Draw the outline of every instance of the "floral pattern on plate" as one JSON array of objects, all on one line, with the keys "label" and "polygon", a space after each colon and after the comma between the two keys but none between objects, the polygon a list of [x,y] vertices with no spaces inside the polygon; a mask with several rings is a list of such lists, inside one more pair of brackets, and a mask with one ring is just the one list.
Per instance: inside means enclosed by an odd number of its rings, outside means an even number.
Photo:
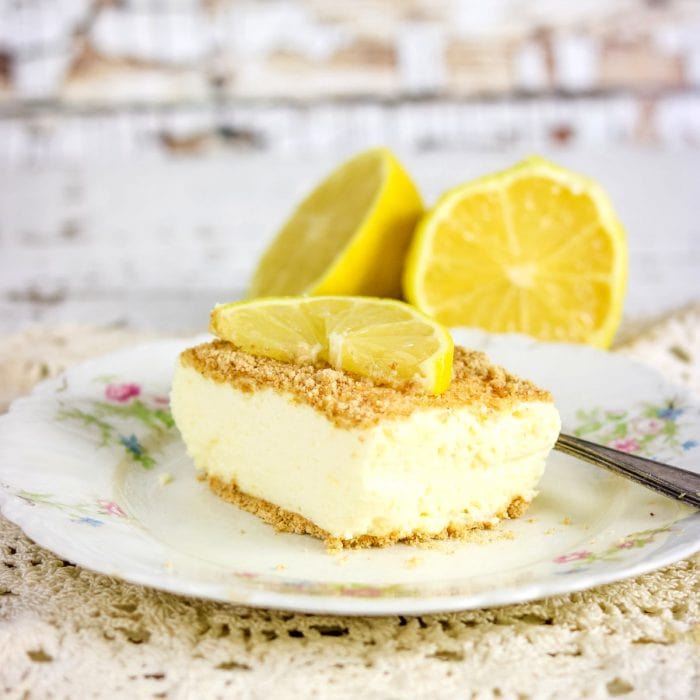
[{"label": "floral pattern on plate", "polygon": [[[104,400],[94,400],[87,402],[71,403],[60,401],[57,416],[58,421],[72,421],[78,423],[95,435],[99,447],[110,445],[120,445],[133,461],[139,463],[143,468],[150,469],[155,465],[156,459],[147,445],[149,440],[154,441],[175,426],[170,412],[168,397],[157,392],[146,392],[140,384],[135,382],[112,382],[103,377],[95,377],[94,382],[105,381]],[[64,383],[62,392],[67,388]]]},{"label": "floral pattern on plate", "polygon": [[122,507],[114,501],[104,498],[96,498],[91,501],[75,503],[66,503],[56,499],[52,494],[31,492],[20,490],[13,495],[31,506],[41,505],[56,509],[67,515],[69,520],[94,527],[105,525],[105,518],[129,519],[129,517]]},{"label": "floral pattern on plate", "polygon": [[578,426],[574,431],[575,435],[610,447],[625,452],[649,457],[653,457],[670,449],[685,451],[698,447],[700,441],[694,437],[688,438],[686,432],[681,429],[687,408],[679,398],[673,398],[656,404],[644,404],[623,410],[610,410],[599,407],[587,410],[582,408],[577,411]]},{"label": "floral pattern on plate", "polygon": [[629,534],[619,541],[599,552],[595,552],[584,549],[559,555],[552,560],[556,564],[574,564],[573,568],[560,572],[566,574],[575,573],[584,569],[597,562],[621,561],[623,553],[627,550],[643,548],[655,541],[656,537],[662,533],[667,533],[671,531],[671,527],[662,527],[642,531]]}]

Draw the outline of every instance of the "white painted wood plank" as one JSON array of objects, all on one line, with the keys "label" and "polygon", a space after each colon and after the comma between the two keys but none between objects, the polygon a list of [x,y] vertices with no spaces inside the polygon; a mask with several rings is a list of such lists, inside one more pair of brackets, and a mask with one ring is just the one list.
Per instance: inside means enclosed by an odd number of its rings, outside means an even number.
[{"label": "white painted wood plank", "polygon": [[[45,321],[126,322],[135,326],[172,330],[200,327],[211,303],[241,295],[259,254],[295,203],[311,185],[344,155],[335,153],[323,158],[304,159],[232,154],[204,159],[162,161],[151,159],[111,166],[86,165],[78,169],[25,169],[0,171],[0,316],[0,330],[10,330],[33,320]],[[562,151],[551,155],[558,161],[598,178],[610,193],[629,234],[631,263],[626,315],[631,318],[650,316],[700,298],[700,221],[695,214],[700,197],[700,154],[694,151],[616,150],[602,152]],[[403,154],[405,163],[416,178],[428,203],[453,184],[510,164],[523,154],[407,154]]]}]

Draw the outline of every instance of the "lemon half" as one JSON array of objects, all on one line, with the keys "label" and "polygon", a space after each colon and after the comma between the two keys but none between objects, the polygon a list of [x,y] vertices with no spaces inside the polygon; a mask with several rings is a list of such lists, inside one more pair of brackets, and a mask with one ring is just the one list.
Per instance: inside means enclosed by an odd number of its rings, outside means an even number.
[{"label": "lemon half", "polygon": [[249,297],[312,294],[337,294],[399,297],[401,292],[401,273],[407,248],[423,209],[421,198],[412,180],[392,153],[387,148],[376,148],[361,153],[344,163],[318,185],[298,206],[262,257],[254,274],[249,291]]},{"label": "lemon half", "polygon": [[608,348],[620,322],[627,279],[628,259],[625,233],[604,190],[592,180],[535,156],[505,171],[461,185],[447,192],[422,219],[409,252],[403,279],[405,297],[425,313],[450,326],[469,325],[495,332],[521,332],[546,340],[578,342]]}]

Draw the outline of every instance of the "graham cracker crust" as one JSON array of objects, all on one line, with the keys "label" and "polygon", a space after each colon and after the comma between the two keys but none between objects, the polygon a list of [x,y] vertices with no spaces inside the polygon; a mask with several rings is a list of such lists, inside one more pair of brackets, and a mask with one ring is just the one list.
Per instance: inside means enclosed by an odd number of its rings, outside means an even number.
[{"label": "graham cracker crust", "polygon": [[[382,547],[398,543],[415,544],[444,539],[465,539],[476,530],[491,529],[495,526],[491,522],[475,523],[467,525],[449,525],[440,532],[433,534],[416,532],[407,536],[397,532],[381,537],[369,535],[363,535],[350,539],[344,539],[335,537],[306,518],[296,513],[284,509],[268,501],[248,494],[240,490],[235,482],[226,482],[215,476],[207,476],[209,488],[218,496],[257,516],[271,525],[278,531],[299,534],[307,534],[324,541],[328,550],[335,551],[344,548],[361,548]],[[521,497],[516,495],[505,511],[497,514],[498,519],[514,519],[523,514],[530,503]]]},{"label": "graham cracker crust", "polygon": [[227,384],[240,391],[247,393],[268,389],[286,394],[292,401],[309,406],[320,412],[337,427],[347,429],[371,427],[388,418],[404,418],[419,410],[462,408],[472,406],[481,411],[501,411],[521,402],[538,401],[553,402],[550,393],[490,362],[484,353],[455,346],[452,381],[448,389],[439,396],[428,395],[413,384],[395,386],[379,384],[372,380],[324,365],[296,364],[253,355],[242,351],[230,342],[215,340],[185,350],[180,356],[180,366],[191,368],[203,376],[218,383]]}]

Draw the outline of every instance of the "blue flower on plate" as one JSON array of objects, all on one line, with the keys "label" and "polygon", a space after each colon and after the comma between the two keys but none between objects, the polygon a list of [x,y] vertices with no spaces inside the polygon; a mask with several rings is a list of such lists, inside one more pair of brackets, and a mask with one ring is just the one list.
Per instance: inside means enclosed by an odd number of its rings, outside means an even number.
[{"label": "blue flower on plate", "polygon": [[667,420],[674,421],[684,413],[684,409],[679,408],[669,405],[665,408],[657,410],[657,417]]},{"label": "blue flower on plate", "polygon": [[79,523],[88,525],[92,527],[98,527],[104,524],[102,521],[88,516],[84,516],[82,517],[73,519],[74,521]]},{"label": "blue flower on plate", "polygon": [[143,448],[135,434],[131,434],[130,436],[119,435],[119,442],[130,452],[137,458],[141,456],[143,452]]},{"label": "blue flower on plate", "polygon": [[685,450],[689,450],[696,447],[700,444],[697,440],[691,440],[693,439],[685,441],[681,445],[682,449]]}]

